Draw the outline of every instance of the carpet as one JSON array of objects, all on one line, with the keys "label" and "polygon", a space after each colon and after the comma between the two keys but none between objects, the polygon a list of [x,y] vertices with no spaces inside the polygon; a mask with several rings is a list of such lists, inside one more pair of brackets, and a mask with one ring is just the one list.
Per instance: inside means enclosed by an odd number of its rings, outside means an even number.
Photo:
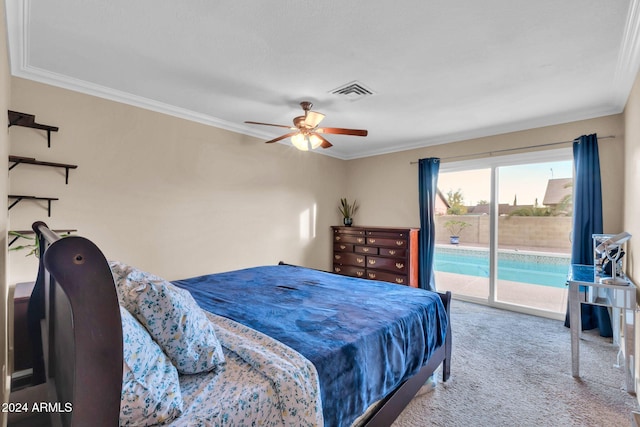
[{"label": "carpet", "polygon": [[630,426],[631,412],[639,409],[635,396],[625,391],[625,379],[623,369],[616,366],[618,349],[609,338],[602,338],[595,332],[585,331],[580,348],[580,380],[571,376],[571,358],[570,331],[559,321],[502,310],[476,304],[454,300],[452,306],[453,350],[450,379],[444,384],[440,375],[435,387],[424,386],[394,423],[393,427],[461,426]]}]

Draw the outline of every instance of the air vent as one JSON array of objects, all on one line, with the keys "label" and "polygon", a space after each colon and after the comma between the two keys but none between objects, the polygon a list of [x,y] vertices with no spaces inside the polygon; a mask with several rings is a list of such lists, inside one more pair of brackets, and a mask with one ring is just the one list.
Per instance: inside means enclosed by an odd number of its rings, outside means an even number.
[{"label": "air vent", "polygon": [[347,99],[351,101],[355,101],[363,98],[369,96],[374,95],[373,91],[365,86],[361,83],[357,81],[353,81],[337,88],[331,91],[332,94],[340,96]]}]

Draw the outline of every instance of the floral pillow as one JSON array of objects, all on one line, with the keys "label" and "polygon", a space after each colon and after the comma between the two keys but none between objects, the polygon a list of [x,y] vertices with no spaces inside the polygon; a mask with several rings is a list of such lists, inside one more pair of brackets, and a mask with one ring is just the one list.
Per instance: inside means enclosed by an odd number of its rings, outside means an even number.
[{"label": "floral pillow", "polygon": [[224,357],[221,345],[216,336],[213,326],[188,291],[179,288],[159,277],[139,270],[121,263],[112,261],[110,265],[116,286],[120,303],[146,328],[154,339],[162,348],[181,374],[191,374],[212,371],[224,363]]},{"label": "floral pillow", "polygon": [[183,410],[183,403],[179,383],[178,372],[141,324],[124,308],[120,307],[123,331],[123,375],[120,412],[120,426],[147,426],[170,421],[179,416]]}]

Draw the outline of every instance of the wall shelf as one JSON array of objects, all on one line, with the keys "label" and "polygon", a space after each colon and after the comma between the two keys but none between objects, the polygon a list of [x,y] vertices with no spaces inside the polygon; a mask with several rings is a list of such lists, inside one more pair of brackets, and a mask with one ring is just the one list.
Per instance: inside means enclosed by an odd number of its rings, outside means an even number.
[{"label": "wall shelf", "polygon": [[56,132],[60,129],[58,127],[36,123],[35,120],[35,115],[8,110],[8,116],[9,122],[8,127],[14,126],[18,126],[44,130],[47,132],[48,147],[51,148],[51,132]]},{"label": "wall shelf", "polygon": [[16,199],[10,206],[9,204],[8,210],[9,210],[22,200],[45,200],[49,203],[47,208],[49,218],[51,215],[51,202],[55,200],[60,200],[57,198],[45,197],[41,197],[26,195],[8,195],[8,198],[12,199]]},{"label": "wall shelf", "polygon": [[69,169],[75,169],[79,166],[75,165],[68,164],[49,162],[43,161],[39,161],[34,158],[27,157],[15,156],[9,155],[9,161],[14,163],[9,167],[9,171],[21,163],[37,165],[42,166],[57,167],[65,169],[65,184],[68,184],[69,174]]}]

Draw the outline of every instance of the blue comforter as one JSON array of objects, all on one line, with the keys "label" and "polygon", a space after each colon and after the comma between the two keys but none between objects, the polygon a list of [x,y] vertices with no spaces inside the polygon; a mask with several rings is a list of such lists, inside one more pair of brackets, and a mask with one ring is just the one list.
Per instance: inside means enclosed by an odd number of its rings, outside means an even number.
[{"label": "blue comforter", "polygon": [[349,426],[372,403],[382,398],[423,366],[437,347],[444,344],[448,318],[437,293],[388,283],[352,278],[295,266],[278,265],[258,267],[197,277],[173,282],[177,286],[188,289],[203,309],[229,318],[266,334],[286,344],[303,355],[313,363],[319,374],[324,417],[326,426]]}]

